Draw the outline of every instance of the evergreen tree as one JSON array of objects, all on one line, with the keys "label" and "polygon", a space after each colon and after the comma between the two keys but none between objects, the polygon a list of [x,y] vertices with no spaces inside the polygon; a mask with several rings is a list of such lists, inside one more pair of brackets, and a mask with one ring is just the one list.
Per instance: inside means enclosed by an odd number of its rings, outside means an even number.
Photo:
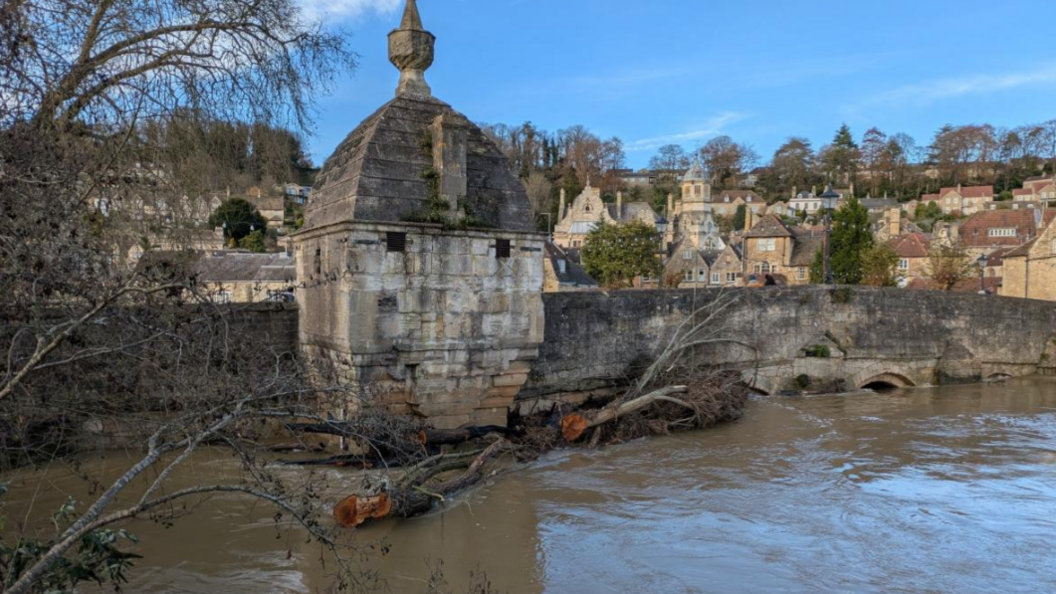
[{"label": "evergreen tree", "polygon": [[213,227],[223,227],[225,231],[225,236],[237,243],[255,231],[265,232],[267,228],[267,222],[256,208],[246,200],[239,198],[232,198],[222,203],[210,217],[209,224]]},{"label": "evergreen tree", "polygon": [[832,144],[824,151],[822,158],[831,183],[846,183],[854,180],[862,153],[853,138],[850,128],[845,124],[837,131]]},{"label": "evergreen tree", "polygon": [[864,253],[874,245],[868,211],[857,198],[851,197],[849,201],[834,213],[830,239],[830,267],[834,281],[838,284],[856,285],[861,284],[863,277],[862,262]]},{"label": "evergreen tree", "polygon": [[732,221],[732,228],[735,230],[741,230],[744,228],[747,216],[747,207],[744,205],[739,205],[737,208]]},{"label": "evergreen tree", "polygon": [[607,288],[621,288],[630,287],[635,278],[641,276],[654,276],[658,271],[658,259],[659,241],[656,230],[642,222],[637,221],[624,225],[600,224],[588,235],[581,252],[584,269],[603,286]]}]

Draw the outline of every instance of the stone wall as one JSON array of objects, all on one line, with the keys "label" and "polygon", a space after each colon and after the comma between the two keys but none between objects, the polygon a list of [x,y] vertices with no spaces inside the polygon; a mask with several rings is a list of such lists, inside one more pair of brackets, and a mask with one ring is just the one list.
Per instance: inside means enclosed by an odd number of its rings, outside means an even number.
[{"label": "stone wall", "polygon": [[[762,393],[828,387],[859,388],[877,381],[902,387],[984,379],[996,375],[1025,375],[1056,365],[1053,341],[1056,336],[1056,309],[1048,303],[972,295],[888,289],[805,287],[695,291],[630,291],[609,293],[549,294],[544,297],[546,309],[545,340],[528,382],[517,398],[522,409],[564,399],[609,392],[635,375],[657,353],[657,348],[693,312],[717,300],[732,300],[722,317],[730,335],[752,348],[729,344],[711,353],[714,360],[742,366],[746,379]],[[828,352],[828,357],[807,356],[809,351]]]},{"label": "stone wall", "polygon": [[[543,337],[543,235],[499,230],[445,230],[435,225],[371,223],[342,223],[296,235],[298,277],[305,286],[297,291],[301,309],[300,336],[302,351],[318,371],[355,388],[366,401],[388,405],[393,411],[419,413],[439,428],[456,427],[465,424],[503,424],[520,386],[524,384]],[[397,251],[389,242],[396,236],[404,237]]]}]

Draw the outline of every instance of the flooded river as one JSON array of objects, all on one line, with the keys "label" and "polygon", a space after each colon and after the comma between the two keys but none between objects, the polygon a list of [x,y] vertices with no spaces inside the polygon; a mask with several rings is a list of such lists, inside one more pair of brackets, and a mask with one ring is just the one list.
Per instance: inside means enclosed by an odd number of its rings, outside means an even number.
[{"label": "flooded river", "polygon": [[[754,400],[743,421],[705,432],[637,442],[594,452],[575,451],[555,454],[525,470],[497,479],[442,515],[371,527],[361,537],[391,544],[391,553],[372,560],[394,593],[423,592],[430,565],[440,558],[453,585],[479,567],[499,589],[513,594],[641,592],[780,593],[1056,593],[1056,380],[1028,379],[1001,385],[945,387],[876,394]],[[170,529],[147,524],[134,527],[145,543],[128,591],[160,593],[234,593],[309,592],[328,583],[318,552],[297,535],[277,539],[267,510],[254,511],[218,499]],[[57,478],[49,488],[61,492],[63,482]]]}]

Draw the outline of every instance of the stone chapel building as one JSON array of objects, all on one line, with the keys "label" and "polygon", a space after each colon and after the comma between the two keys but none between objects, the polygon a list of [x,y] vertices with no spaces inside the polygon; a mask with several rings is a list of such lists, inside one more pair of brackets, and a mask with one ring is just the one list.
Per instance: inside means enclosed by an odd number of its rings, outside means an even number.
[{"label": "stone chapel building", "polygon": [[469,119],[432,95],[424,73],[433,64],[435,36],[424,29],[415,0],[407,0],[400,27],[389,34],[389,59],[401,73],[395,97],[355,128],[324,164],[305,210],[305,226],[294,238],[298,269],[301,343],[304,354],[317,372],[352,387],[357,394],[344,410],[332,411],[335,416],[353,411],[360,402],[424,416],[436,427],[452,428],[464,425],[503,425],[543,340],[543,266],[545,235],[535,232],[527,195],[499,148]]}]

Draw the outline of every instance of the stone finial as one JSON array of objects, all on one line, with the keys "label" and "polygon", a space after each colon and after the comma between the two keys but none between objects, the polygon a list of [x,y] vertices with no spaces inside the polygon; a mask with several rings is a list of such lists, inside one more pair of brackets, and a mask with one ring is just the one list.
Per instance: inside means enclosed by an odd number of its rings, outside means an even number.
[{"label": "stone finial", "polygon": [[389,33],[389,61],[400,70],[401,76],[396,96],[431,97],[431,90],[425,79],[424,73],[433,64],[434,56],[435,36],[424,30],[415,0],[407,0],[400,28]]}]

